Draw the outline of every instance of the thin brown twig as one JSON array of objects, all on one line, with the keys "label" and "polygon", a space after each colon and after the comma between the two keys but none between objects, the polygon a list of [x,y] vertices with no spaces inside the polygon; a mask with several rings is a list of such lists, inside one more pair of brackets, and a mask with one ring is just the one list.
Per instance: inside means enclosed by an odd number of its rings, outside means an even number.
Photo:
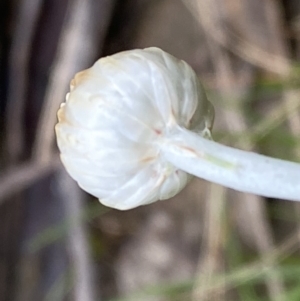
[{"label": "thin brown twig", "polygon": [[43,1],[39,0],[25,0],[20,2],[19,11],[16,17],[16,27],[14,32],[9,61],[9,80],[8,95],[6,119],[6,150],[10,161],[15,162],[20,156],[23,151],[24,145],[24,125],[22,124],[27,91],[27,82],[29,70],[28,71],[29,66],[30,52],[34,33],[37,23]]},{"label": "thin brown twig", "polygon": [[[253,65],[273,73],[283,76],[287,76],[289,73],[290,60],[285,57],[269,53],[249,42],[233,32],[222,23],[222,27],[218,27],[216,24],[212,25],[215,21],[208,9],[209,2],[199,4],[199,1],[189,0],[182,0],[183,2],[198,22],[207,24],[205,26],[208,31],[209,36],[219,45],[230,51],[239,57]],[[201,20],[199,18],[199,11],[203,12]]]},{"label": "thin brown twig", "polygon": [[33,160],[28,162],[24,163],[12,168],[4,173],[0,177],[0,204],[8,197],[13,195],[27,188],[34,183],[39,179],[48,174],[56,170],[61,165],[58,154],[51,158],[48,162],[44,163],[38,162]]}]

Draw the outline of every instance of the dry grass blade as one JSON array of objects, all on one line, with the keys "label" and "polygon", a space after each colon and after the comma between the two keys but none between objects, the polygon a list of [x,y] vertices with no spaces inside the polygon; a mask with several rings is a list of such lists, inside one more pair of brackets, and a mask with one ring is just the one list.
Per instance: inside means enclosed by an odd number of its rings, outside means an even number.
[{"label": "dry grass blade", "polygon": [[8,197],[21,191],[27,188],[34,183],[39,179],[48,174],[54,171],[61,165],[59,157],[57,155],[51,157],[47,162],[43,163],[35,161],[34,160],[27,163],[21,164],[7,171],[0,176],[0,204]]},{"label": "dry grass blade", "polygon": [[[267,11],[273,12],[273,14],[270,14],[270,23],[273,28],[278,32],[280,32],[280,29],[283,28],[283,18],[279,4],[275,1],[266,1]],[[290,112],[296,105],[300,105],[300,89],[287,88],[283,94],[283,103],[285,106],[285,113]],[[298,107],[294,114],[289,114],[287,120],[288,125],[290,130],[294,137],[300,137],[300,112]],[[300,145],[298,144],[293,151],[294,155],[297,160],[300,160]],[[286,47],[282,46],[280,55],[283,57],[288,58],[290,54]],[[299,219],[300,213],[300,206],[297,202],[293,205],[297,216]],[[285,37],[282,32],[281,37],[281,45],[285,45]],[[300,222],[298,222],[297,226],[299,238],[299,245],[300,243]],[[288,67],[292,71],[292,64],[290,63]]]},{"label": "dry grass blade", "polygon": [[[290,61],[286,58],[278,55],[271,54],[247,41],[233,32],[223,24],[221,27],[218,26],[210,10],[210,2],[206,1],[182,0],[186,6],[198,21],[202,23],[208,31],[209,36],[219,45],[227,49],[248,62],[267,71],[285,76],[289,74]],[[201,21],[199,18],[199,12],[202,11]]]},{"label": "dry grass blade", "polygon": [[[209,44],[213,64],[219,87],[219,95],[225,96],[225,99],[231,99],[227,96],[232,95],[232,93],[239,84],[237,79],[246,75],[235,72],[230,59],[222,47],[224,47],[224,41],[231,38],[232,33],[225,29],[220,10],[217,5],[217,1],[208,2],[203,0],[199,0],[196,2],[184,1],[197,18],[205,33]],[[253,225],[254,227],[245,228],[246,232],[250,232],[258,251],[262,255],[267,254],[274,246],[272,235],[271,228],[266,217],[263,200],[257,196],[249,195],[242,195],[239,193],[235,193],[236,202],[243,202],[247,206],[239,206],[240,210],[246,214],[242,215],[248,220],[247,224]],[[233,132],[238,128],[240,132],[247,133],[247,124],[245,118],[240,110],[225,110],[224,115],[228,129]],[[277,300],[277,296],[283,295],[283,284],[276,270],[272,268],[271,274],[277,277],[268,277],[271,275],[266,273],[266,282],[271,300]],[[276,72],[286,73],[287,61],[283,65],[283,60],[279,60],[278,64],[275,68]],[[262,51],[257,52],[256,49],[253,53],[254,62],[261,67],[259,62],[254,59],[256,54],[260,59],[267,55],[262,55]],[[236,108],[241,107],[238,101],[239,97],[235,94],[235,98],[231,100]],[[250,140],[248,139],[240,146],[245,149],[250,149]],[[265,68],[270,69],[268,61],[264,60],[267,64]],[[251,74],[245,76],[251,79]],[[240,55],[245,59],[241,51]],[[276,262],[272,263],[275,267]],[[249,50],[251,47],[245,47]],[[229,44],[232,45],[239,45],[237,44]]]},{"label": "dry grass blade", "polygon": [[[248,233],[250,232],[256,248],[259,254],[263,258],[273,250],[274,246],[274,240],[271,226],[268,219],[267,214],[267,210],[264,201],[260,198],[254,195],[246,194],[243,199],[243,203],[239,202],[241,200],[236,200],[232,205],[238,207],[240,221],[239,226],[244,225],[245,228],[251,229]],[[265,274],[265,280],[268,290],[270,296],[270,300],[283,300],[278,298],[278,296],[282,296],[284,293],[284,285],[283,280],[281,276],[276,267],[278,263],[275,260],[274,262],[268,261],[269,267]],[[244,234],[246,231],[248,230],[244,229]]]},{"label": "dry grass blade", "polygon": [[[212,184],[209,187],[209,193],[207,193],[207,199],[205,203],[206,207],[204,226],[204,238],[203,247],[205,248],[203,256],[199,260],[198,267],[197,269],[199,274],[197,278],[201,279],[201,281],[196,281],[192,295],[194,300],[198,300],[199,291],[201,292],[205,287],[210,286],[214,279],[214,276],[223,272],[223,264],[222,260],[223,256],[222,252],[223,250],[223,235],[222,231],[223,227],[223,220],[222,218],[225,205],[224,198],[225,188]],[[219,301],[224,300],[224,293],[221,287],[206,296],[204,300],[210,300]]]},{"label": "dry grass blade", "polygon": [[11,161],[14,162],[18,159],[23,151],[24,143],[24,132],[23,117],[27,91],[27,82],[29,70],[29,64],[30,54],[33,37],[37,23],[42,4],[42,0],[26,0],[20,2],[19,11],[16,18],[16,27],[14,32],[9,61],[9,85],[7,107],[6,125],[7,153]]},{"label": "dry grass blade", "polygon": [[[295,137],[299,137],[300,135],[300,117],[299,112],[300,100],[299,102],[300,96],[300,91],[298,90],[286,90],[283,96],[284,98],[285,112],[289,112],[297,103],[299,109],[295,111],[292,115],[288,115],[288,124],[292,133]],[[294,152],[294,154],[296,159],[300,160],[300,144],[299,144],[295,147]],[[297,203],[293,205],[295,209],[295,213],[298,220],[300,216],[300,204]],[[297,225],[299,241],[299,245],[300,243],[300,222],[298,222]]]},{"label": "dry grass blade", "polygon": [[68,235],[69,241],[69,246],[68,246],[74,272],[74,293],[73,300],[83,301],[90,301],[95,300],[94,295],[91,270],[93,269],[90,262],[86,230],[82,218],[82,209],[83,193],[75,182],[68,175],[65,170],[61,169],[56,180],[58,181],[59,192],[65,203],[67,215],[66,218],[69,223],[69,231]]},{"label": "dry grass blade", "polygon": [[[211,291],[216,290],[221,288],[225,291],[229,290],[239,285],[257,277],[263,274],[270,272],[273,267],[273,262],[278,262],[283,260],[290,255],[299,249],[298,246],[298,233],[294,233],[284,241],[279,247],[275,248],[269,253],[261,258],[261,259],[246,266],[239,270],[230,272],[229,274],[219,279],[215,278],[214,282],[210,282],[210,286],[203,287],[201,291],[199,290],[197,296],[199,300],[211,292]],[[283,300],[283,295],[277,295],[278,300]],[[198,280],[201,281],[201,279]]]},{"label": "dry grass blade", "polygon": [[[291,102],[287,108],[287,103],[281,103],[274,107],[266,117],[259,122],[251,129],[251,134],[255,137],[249,141],[249,137],[241,137],[242,144],[249,142],[249,147],[252,148],[254,147],[257,140],[261,139],[281,124],[293,117],[295,115],[297,115],[300,108],[300,102],[298,102],[298,97],[293,92],[291,97],[289,97],[290,100],[295,97],[297,97],[296,101]],[[285,92],[288,93],[290,92]]]}]

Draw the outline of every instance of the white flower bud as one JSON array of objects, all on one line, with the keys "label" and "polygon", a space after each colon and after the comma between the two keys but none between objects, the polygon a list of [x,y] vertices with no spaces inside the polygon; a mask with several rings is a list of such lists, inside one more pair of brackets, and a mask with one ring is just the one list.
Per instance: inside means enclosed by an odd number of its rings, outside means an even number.
[{"label": "white flower bud", "polygon": [[213,108],[206,98],[195,73],[187,64],[156,48],[123,52],[100,60],[93,67],[77,74],[71,83],[71,90],[58,112],[59,122],[56,126],[57,139],[62,161],[70,174],[84,190],[99,198],[102,203],[113,208],[125,210],[174,196],[186,185],[189,177],[187,173],[240,191],[258,194],[265,196],[300,201],[300,164],[289,162],[231,148],[206,139],[200,136],[209,136],[213,118]]},{"label": "white flower bud", "polygon": [[133,50],[120,53],[100,59],[92,67],[77,74],[71,82],[71,91],[67,94],[66,102],[62,104],[58,112],[58,123],[55,128],[62,161],[68,172],[84,190],[97,197],[104,205],[123,210],[132,208],[159,200],[170,198],[179,192],[186,184],[189,177],[187,173],[177,168],[166,160],[161,151],[161,141],[178,126],[191,129],[202,135],[208,134],[212,124],[213,110],[206,97],[195,73],[185,62],[179,60],[157,48],[149,48],[142,50]]}]

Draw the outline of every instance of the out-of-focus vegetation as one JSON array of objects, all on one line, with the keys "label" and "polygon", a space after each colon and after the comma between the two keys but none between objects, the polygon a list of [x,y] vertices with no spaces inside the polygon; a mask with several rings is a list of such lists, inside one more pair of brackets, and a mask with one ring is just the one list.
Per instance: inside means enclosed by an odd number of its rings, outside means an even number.
[{"label": "out-of-focus vegetation", "polygon": [[289,301],[300,301],[300,204],[239,193],[196,179],[175,198],[125,212],[110,210],[100,205],[98,201],[83,193],[66,174],[60,164],[53,129],[56,119],[56,112],[68,89],[69,82],[75,72],[88,67],[99,57],[128,49],[156,46],[188,62],[197,72],[216,108],[214,139],[236,147],[255,151],[272,156],[300,162],[300,2],[296,0],[54,0],[2,0],[0,4],[0,98],[0,301],[120,300],[211,300],[250,301],[254,300]]}]

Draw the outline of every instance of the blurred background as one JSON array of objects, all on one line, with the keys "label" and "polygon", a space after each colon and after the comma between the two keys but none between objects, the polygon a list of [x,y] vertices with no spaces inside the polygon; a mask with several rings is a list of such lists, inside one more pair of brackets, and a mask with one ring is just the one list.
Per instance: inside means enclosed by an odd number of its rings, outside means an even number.
[{"label": "blurred background", "polygon": [[216,117],[213,135],[215,140],[238,148],[256,151],[271,156],[300,162],[300,93],[299,89],[300,27],[300,0],[42,0],[0,0],[0,256],[0,301],[46,301],[137,300],[168,301],[173,300],[248,301],[253,300],[300,301],[300,204],[235,192],[196,178],[178,195],[172,199],[124,212],[105,208],[95,199],[81,191],[65,172],[60,163],[53,130],[56,120],[56,112],[68,89],[70,80],[76,72],[90,66],[99,57],[129,49],[156,46],[187,62],[195,69],[216,109]]}]

